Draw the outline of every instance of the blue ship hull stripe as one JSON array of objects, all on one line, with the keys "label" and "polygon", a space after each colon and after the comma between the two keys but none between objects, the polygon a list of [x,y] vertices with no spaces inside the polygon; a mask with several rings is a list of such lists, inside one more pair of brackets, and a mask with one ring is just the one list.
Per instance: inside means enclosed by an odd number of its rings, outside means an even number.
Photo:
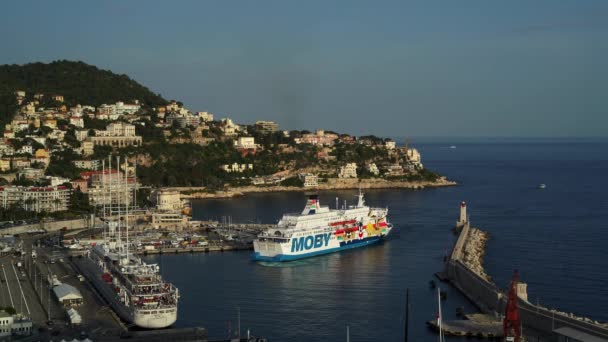
[{"label": "blue ship hull stripe", "polygon": [[262,256],[259,252],[254,252],[251,258],[255,261],[263,261],[276,262],[291,261],[311,257],[340,251],[350,249],[367,246],[378,242],[382,240],[382,237],[375,236],[373,237],[365,238],[365,239],[354,242],[347,243],[343,242],[340,243],[340,247],[328,249],[320,251],[294,255],[281,254],[271,257],[266,256]]}]

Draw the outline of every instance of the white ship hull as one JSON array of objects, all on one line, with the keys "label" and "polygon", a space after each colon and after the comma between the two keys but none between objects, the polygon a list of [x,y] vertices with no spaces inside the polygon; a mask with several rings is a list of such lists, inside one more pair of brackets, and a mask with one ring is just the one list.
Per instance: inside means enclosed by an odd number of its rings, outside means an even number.
[{"label": "white ship hull", "polygon": [[151,329],[158,329],[168,327],[175,323],[177,319],[177,309],[176,307],[172,309],[146,310],[139,310],[134,313],[133,323],[139,327]]}]

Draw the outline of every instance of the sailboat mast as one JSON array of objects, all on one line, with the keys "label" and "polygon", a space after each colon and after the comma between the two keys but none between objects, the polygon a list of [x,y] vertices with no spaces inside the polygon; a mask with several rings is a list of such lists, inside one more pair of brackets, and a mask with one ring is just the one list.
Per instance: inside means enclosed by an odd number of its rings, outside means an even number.
[{"label": "sailboat mast", "polygon": [[442,319],[441,300],[440,289],[438,286],[437,290],[438,300],[438,317],[439,337],[439,342],[443,342],[444,341],[443,334],[442,323]]},{"label": "sailboat mast", "polygon": [[350,342],[350,338],[349,325],[347,325],[346,328],[347,338],[347,342]]},{"label": "sailboat mast", "polygon": [[409,319],[409,310],[410,306],[409,301],[409,288],[407,288],[406,291],[406,305],[405,309],[404,328],[404,342],[408,342]]},{"label": "sailboat mast", "polygon": [[[106,192],[105,171],[105,159],[103,159],[102,162],[102,195],[103,209],[102,216],[105,220],[106,204]],[[103,233],[104,241],[107,241],[106,227],[104,223],[103,228]]]},{"label": "sailboat mast", "polygon": [[119,254],[122,258],[123,251],[121,231],[120,208],[121,207],[120,202],[120,189],[121,185],[120,176],[120,156],[117,156],[116,159],[117,175],[118,179],[117,184],[118,186],[116,198],[117,205],[116,210],[117,223],[118,237],[118,242]]},{"label": "sailboat mast", "polygon": [[128,223],[129,207],[129,197],[128,176],[127,172],[128,168],[128,161],[126,157],[125,158],[124,170],[125,174],[125,218],[126,240],[126,255],[128,259],[129,247],[129,227]]}]

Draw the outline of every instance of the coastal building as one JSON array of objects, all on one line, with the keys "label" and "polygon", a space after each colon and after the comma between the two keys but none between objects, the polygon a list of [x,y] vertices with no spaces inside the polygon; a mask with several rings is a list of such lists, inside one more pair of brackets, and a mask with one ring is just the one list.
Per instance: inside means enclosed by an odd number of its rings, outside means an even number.
[{"label": "coastal building", "polygon": [[226,172],[231,173],[237,173],[244,172],[249,170],[253,170],[253,164],[244,164],[235,163],[231,164],[225,164],[221,166],[221,169]]},{"label": "coastal building", "polygon": [[18,179],[36,180],[42,178],[44,175],[45,170],[43,169],[38,169],[29,167],[25,167],[27,168],[24,168],[18,172]]},{"label": "coastal building", "polygon": [[197,116],[199,117],[201,122],[208,122],[213,121],[214,115],[205,111],[199,111],[201,112],[197,112]]},{"label": "coastal building", "polygon": [[171,113],[165,116],[165,121],[168,126],[172,126],[175,124],[180,128],[185,128],[189,126],[197,127],[200,123],[200,117],[188,114]]},{"label": "coastal building", "polygon": [[406,152],[406,157],[408,162],[412,164],[417,168],[423,168],[423,166],[421,162],[421,156],[417,149],[413,148],[408,148]]},{"label": "coastal building", "polygon": [[394,150],[396,147],[396,142],[391,140],[386,140],[384,144],[385,148],[387,148],[389,150]]},{"label": "coastal building", "polygon": [[316,145],[333,145],[335,140],[338,139],[338,135],[333,133],[327,133],[323,130],[318,130],[314,133],[303,134],[300,138],[294,139],[296,143],[300,144],[300,143]]},{"label": "coastal building", "polygon": [[69,122],[70,124],[80,128],[84,128],[84,120],[82,116],[80,115],[74,115],[69,118]]},{"label": "coastal building", "polygon": [[33,154],[33,149],[31,145],[23,145],[21,148],[15,151],[17,155],[18,154]]},{"label": "coastal building", "polygon": [[189,217],[178,212],[153,212],[151,216],[151,222],[153,227],[157,229],[164,229],[179,230],[183,229],[188,228]]},{"label": "coastal building", "polygon": [[94,152],[94,146],[95,146],[93,141],[83,141],[81,144],[82,154],[85,156],[89,156],[93,154]]},{"label": "coastal building", "polygon": [[300,180],[302,180],[304,188],[305,187],[317,187],[318,185],[318,176],[314,174],[308,173],[302,173],[298,175]]},{"label": "coastal building", "polygon": [[277,123],[270,121],[256,121],[255,126],[256,130],[261,133],[264,134],[270,134],[275,132],[278,131],[278,127],[279,127]]},{"label": "coastal building", "polygon": [[88,137],[87,139],[92,142],[94,146],[102,145],[104,146],[123,147],[135,145],[136,146],[141,145],[142,141],[142,137],[135,134],[135,127],[134,125],[121,122],[115,122],[117,123],[112,123],[107,126],[106,130],[95,130],[95,136]]},{"label": "coastal building", "polygon": [[0,187],[0,206],[6,209],[16,205],[30,211],[43,212],[41,211],[49,212],[64,211],[68,209],[71,193],[71,189],[64,186],[36,187],[8,186],[6,187]]},{"label": "coastal building", "polygon": [[402,176],[404,173],[404,169],[402,165],[397,163],[393,164],[391,164],[387,166],[386,167],[386,171],[385,175],[390,176]]},{"label": "coastal building", "polygon": [[64,97],[61,95],[54,95],[50,98],[52,98],[52,100],[62,103],[64,102]]},{"label": "coastal building", "polygon": [[74,165],[78,168],[88,170],[99,170],[101,166],[101,164],[100,160],[76,160],[72,162],[74,163]]},{"label": "coastal building", "polygon": [[85,140],[88,136],[88,130],[84,129],[80,129],[79,131],[78,129],[74,131],[75,135],[77,140],[81,142]]},{"label": "coastal building", "polygon": [[73,190],[74,189],[78,189],[83,193],[88,193],[88,181],[84,179],[80,178],[71,182]]},{"label": "coastal building", "polygon": [[257,186],[262,185],[279,185],[282,181],[286,179],[286,177],[282,176],[267,176],[263,177],[255,177],[251,178],[251,180],[252,184]]},{"label": "coastal building", "polygon": [[182,203],[181,199],[180,192],[176,190],[160,189],[153,194],[153,196],[156,200],[156,207],[158,211],[173,212],[180,211],[182,208]]},{"label": "coastal building", "polygon": [[35,104],[32,102],[30,102],[25,105],[26,106],[21,107],[21,112],[22,114],[30,116],[30,115],[34,115],[36,111]]},{"label": "coastal building", "polygon": [[4,171],[2,172],[9,171],[11,168],[11,162],[9,158],[1,158],[0,161],[0,171]]},{"label": "coastal building", "polygon": [[50,176],[46,176],[45,179],[49,180],[51,186],[58,186],[66,183],[70,183],[70,179],[62,177]]},{"label": "coastal building", "polygon": [[28,336],[32,334],[32,330],[33,324],[31,319],[17,315],[12,315],[4,311],[0,311],[0,338],[9,338],[13,335],[24,336]]},{"label": "coastal building", "polygon": [[222,119],[220,124],[221,126],[221,130],[224,136],[236,136],[241,129],[240,126],[235,124],[230,118],[225,118],[223,119]]},{"label": "coastal building", "polygon": [[255,143],[255,139],[252,137],[239,137],[234,143],[235,148],[240,149],[256,149],[257,145]]},{"label": "coastal building", "polygon": [[29,159],[25,157],[16,157],[11,159],[11,168],[15,170],[19,170],[25,168],[30,167],[31,163],[30,159]]},{"label": "coastal building", "polygon": [[347,163],[347,164],[341,167],[339,171],[338,176],[340,178],[357,178],[357,164],[355,163]]},{"label": "coastal building", "polygon": [[374,163],[369,163],[367,166],[367,170],[372,174],[376,176],[377,176],[381,173],[380,172],[376,164]]},{"label": "coastal building", "polygon": [[108,104],[103,104],[97,108],[97,113],[98,111],[99,116],[104,116],[111,120],[117,120],[120,116],[125,115],[129,115],[134,114],[139,111],[141,107],[137,101],[132,104],[128,104],[119,101],[114,104],[106,105]]}]

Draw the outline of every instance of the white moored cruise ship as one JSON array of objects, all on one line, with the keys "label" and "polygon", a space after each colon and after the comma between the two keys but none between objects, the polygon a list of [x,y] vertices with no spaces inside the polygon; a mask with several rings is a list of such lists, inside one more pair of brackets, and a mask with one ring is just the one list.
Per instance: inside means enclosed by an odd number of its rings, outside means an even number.
[{"label": "white moored cruise ship", "polygon": [[[119,317],[126,322],[144,328],[158,329],[171,326],[177,319],[177,315],[179,295],[178,289],[163,279],[160,273],[160,267],[156,264],[148,264],[136,255],[129,251],[129,218],[133,200],[132,192],[135,188],[129,185],[129,179],[126,172],[122,174],[111,169],[106,172],[104,163],[102,182],[105,194],[103,209],[104,223],[104,238],[102,243],[98,244],[88,251],[86,257],[76,261],[80,270],[108,302]],[[111,179],[107,180],[106,174],[113,175]],[[129,170],[125,162],[123,170]],[[116,165],[121,165],[119,160]]]},{"label": "white moored cruise ship", "polygon": [[371,208],[365,205],[362,193],[360,191],[357,205],[350,206],[339,209],[331,209],[326,206],[321,206],[316,195],[310,196],[304,210],[300,213],[284,215],[277,225],[260,234],[254,242],[254,252],[253,259],[259,261],[289,261],[368,245],[380,241],[389,234],[393,225],[387,222],[388,208]]},{"label": "white moored cruise ship", "polygon": [[89,252],[88,257],[93,264],[89,269],[93,281],[98,289],[105,287],[101,292],[122,319],[139,327],[156,329],[167,327],[175,323],[177,316],[177,307],[179,296],[178,289],[171,284],[163,280],[159,272],[160,267],[156,264],[146,264],[137,256],[129,252],[126,244],[117,239],[116,222],[108,222],[108,235],[105,242],[96,246]]}]

